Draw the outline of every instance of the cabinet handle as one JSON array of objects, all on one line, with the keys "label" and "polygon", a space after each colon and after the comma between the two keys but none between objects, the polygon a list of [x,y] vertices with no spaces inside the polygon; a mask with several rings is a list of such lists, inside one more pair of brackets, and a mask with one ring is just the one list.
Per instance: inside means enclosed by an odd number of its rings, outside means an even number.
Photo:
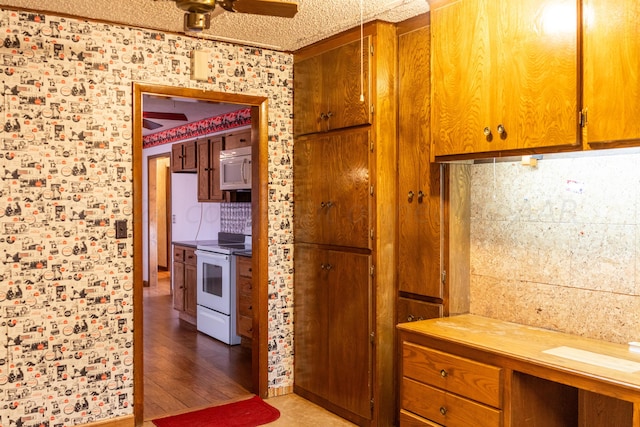
[{"label": "cabinet handle", "polygon": [[421,202],[423,201],[425,194],[424,192],[420,190],[418,193],[418,201]]},{"label": "cabinet handle", "polygon": [[483,130],[484,135],[487,137],[489,137],[491,135],[491,131],[490,127],[486,126]]},{"label": "cabinet handle", "polygon": [[497,131],[499,135],[501,135],[505,134],[506,130],[504,126],[501,124],[500,123],[497,127]]},{"label": "cabinet handle", "polygon": [[324,203],[326,202],[321,202],[321,204],[320,204],[322,208],[328,207],[326,208],[328,208],[332,206],[333,206],[333,202],[329,201],[328,202]]},{"label": "cabinet handle", "polygon": [[447,413],[447,409],[444,407],[440,407],[440,409],[439,410],[440,412],[444,417]]},{"label": "cabinet handle", "polygon": [[329,111],[326,116],[327,118],[328,119],[332,117],[333,113],[330,111]]},{"label": "cabinet handle", "polygon": [[410,190],[408,193],[408,201],[410,202],[412,201],[414,196],[414,192]]},{"label": "cabinet handle", "polygon": [[448,375],[447,371],[443,369],[440,372],[440,374],[442,378],[446,378]]},{"label": "cabinet handle", "polygon": [[332,265],[330,264],[323,264],[325,263],[321,264],[321,268],[322,270],[326,270],[328,271],[332,269]]}]

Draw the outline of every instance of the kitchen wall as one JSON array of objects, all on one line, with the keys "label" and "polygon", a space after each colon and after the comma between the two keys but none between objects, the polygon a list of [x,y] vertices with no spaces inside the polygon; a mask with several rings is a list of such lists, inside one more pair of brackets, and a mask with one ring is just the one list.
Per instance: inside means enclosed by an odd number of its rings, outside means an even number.
[{"label": "kitchen wall", "polygon": [[574,158],[542,159],[536,167],[523,166],[518,162],[478,164],[471,166],[471,312],[482,315],[619,343],[640,339],[640,167],[640,154],[610,150],[599,155]]},{"label": "kitchen wall", "polygon": [[[3,252],[0,277],[0,425],[46,425],[54,427],[82,424],[133,413],[133,356],[132,243],[132,204],[132,85],[134,81],[268,97],[269,153],[275,160],[292,155],[292,55],[128,27],[26,12],[0,10],[0,31],[11,41],[0,47],[0,78],[4,89],[1,107],[4,127],[0,132],[0,248]],[[291,230],[282,226],[282,218],[291,218],[291,167],[269,160],[269,255],[269,292],[284,304],[269,306],[269,394],[292,385],[291,260]],[[195,47],[209,52],[210,82],[196,82],[189,79],[189,52]],[[128,238],[115,239],[114,220],[127,219],[129,229]]]}]

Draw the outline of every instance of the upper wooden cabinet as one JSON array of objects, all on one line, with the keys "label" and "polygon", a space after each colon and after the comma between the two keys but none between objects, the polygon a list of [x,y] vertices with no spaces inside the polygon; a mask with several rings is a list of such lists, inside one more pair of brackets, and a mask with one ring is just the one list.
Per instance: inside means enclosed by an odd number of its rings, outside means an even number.
[{"label": "upper wooden cabinet", "polygon": [[432,160],[443,160],[580,149],[579,96],[578,2],[561,0],[524,0],[516,2],[505,0],[461,0],[456,2],[434,7],[431,13],[432,31]]},{"label": "upper wooden cabinet", "polygon": [[197,155],[196,140],[186,142],[176,143],[172,145],[171,164],[171,168],[173,173],[185,172],[196,173],[198,164],[197,159]]},{"label": "upper wooden cabinet", "polygon": [[623,0],[598,1],[592,0],[584,0],[584,105],[587,117],[587,123],[585,135],[585,149],[636,145],[640,144],[640,64],[640,2]]},{"label": "upper wooden cabinet", "polygon": [[296,140],[294,161],[296,200],[294,205],[296,222],[295,233],[295,242],[300,242],[363,248],[371,248],[371,200],[369,175],[370,141],[370,132],[368,128],[364,128],[327,134],[301,137]]},{"label": "upper wooden cabinet", "polygon": [[231,133],[225,134],[224,139],[224,149],[227,150],[243,147],[249,147],[252,145],[251,136],[251,128],[246,130],[236,131]]},{"label": "upper wooden cabinet", "polygon": [[223,140],[220,136],[202,139],[197,141],[198,161],[198,202],[216,202],[226,201],[226,192],[220,189],[220,151],[222,150]]},{"label": "upper wooden cabinet", "polygon": [[[306,56],[301,60],[296,60],[294,67],[294,95],[296,100],[294,104],[294,135],[301,135],[371,123],[371,106],[369,94],[370,90],[369,85],[371,46],[371,36],[366,36],[361,44],[360,40],[344,44],[323,52]],[[361,93],[365,98],[361,101]]]}]

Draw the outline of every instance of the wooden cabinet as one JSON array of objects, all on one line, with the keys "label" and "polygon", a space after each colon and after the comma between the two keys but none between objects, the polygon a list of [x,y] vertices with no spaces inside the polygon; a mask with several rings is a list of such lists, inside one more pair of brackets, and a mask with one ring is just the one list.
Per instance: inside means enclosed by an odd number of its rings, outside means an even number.
[{"label": "wooden cabinet", "polygon": [[448,160],[458,158],[495,157],[504,155],[581,149],[581,132],[579,122],[579,95],[578,2],[561,2],[557,0],[525,0],[514,3],[507,1],[462,0],[452,3],[447,1],[444,6],[436,5],[431,12],[432,48],[432,160]]},{"label": "wooden cabinet", "polygon": [[585,148],[602,148],[640,145],[640,122],[638,116],[640,109],[640,47],[640,37],[640,3],[621,0],[606,1],[584,0],[584,108],[586,115]]},{"label": "wooden cabinet", "polygon": [[346,42],[339,38],[335,39],[335,46],[323,51],[313,48],[299,54],[294,66],[295,77],[294,82],[294,90],[296,101],[294,105],[294,135],[301,135],[371,123],[372,107],[370,100],[370,58],[372,50],[372,37],[366,36],[363,41],[350,39]]},{"label": "wooden cabinet", "polygon": [[220,135],[215,137],[199,139],[197,143],[198,161],[198,202],[218,202],[226,200],[226,193],[220,189],[220,152],[223,146],[223,139]]},{"label": "wooden cabinet", "polygon": [[252,339],[253,335],[253,311],[252,307],[253,303],[252,290],[253,286],[252,269],[252,261],[251,257],[240,256],[236,256],[236,289],[237,307],[236,328],[237,334],[244,338]]},{"label": "wooden cabinet", "polygon": [[[398,135],[398,291],[406,296],[419,296],[432,298],[431,302],[442,303],[444,295],[440,272],[441,266],[441,213],[441,167],[437,164],[430,163],[430,121],[423,119],[430,114],[430,31],[428,14],[404,23],[398,30],[398,96],[399,102]],[[426,313],[420,310],[420,314],[410,314],[414,317],[421,317]]]},{"label": "wooden cabinet", "polygon": [[372,391],[370,380],[372,343],[370,335],[373,331],[368,319],[371,310],[372,284],[370,269],[370,255],[321,249],[314,245],[297,244],[296,249],[296,283],[295,290],[296,312],[296,364],[295,380],[298,392],[310,392],[332,405],[339,406],[364,419],[370,418]]},{"label": "wooden cabinet", "polygon": [[620,367],[639,365],[640,355],[629,350],[627,345],[614,344],[534,327],[471,315],[463,315],[446,318],[399,324],[402,347],[400,426],[503,426],[508,427],[531,426],[560,427],[572,426],[591,427],[613,426],[620,427],[640,427],[640,378]]},{"label": "wooden cabinet", "polygon": [[227,150],[243,147],[249,147],[252,145],[251,136],[251,129],[236,131],[224,135],[224,149]]},{"label": "wooden cabinet", "polygon": [[171,148],[171,168],[173,173],[188,172],[194,173],[197,172],[198,163],[197,155],[196,140],[178,143],[174,143]]},{"label": "wooden cabinet", "polygon": [[297,224],[295,238],[297,242],[315,243],[350,247],[371,248],[371,222],[370,207],[372,199],[369,174],[370,142],[370,132],[367,127],[358,129],[307,136],[296,139],[294,162],[296,192],[305,196],[297,197],[294,205]]},{"label": "wooden cabinet", "polygon": [[[396,64],[397,56],[394,24],[375,22],[364,26],[364,58],[360,50],[360,28],[351,30],[303,49],[294,55],[295,84],[294,123],[296,138],[294,157],[294,249],[295,353],[294,392],[360,426],[393,425],[396,419],[395,352],[393,346],[395,335],[395,300],[396,190],[396,102]],[[364,103],[359,100],[361,75],[364,86]],[[364,74],[359,74],[362,57]]]},{"label": "wooden cabinet", "polygon": [[173,306],[175,310],[179,311],[179,317],[193,324],[196,322],[197,301],[196,297],[197,287],[197,261],[195,253],[195,248],[186,246],[174,245],[173,250],[173,268],[172,272],[173,286]]}]

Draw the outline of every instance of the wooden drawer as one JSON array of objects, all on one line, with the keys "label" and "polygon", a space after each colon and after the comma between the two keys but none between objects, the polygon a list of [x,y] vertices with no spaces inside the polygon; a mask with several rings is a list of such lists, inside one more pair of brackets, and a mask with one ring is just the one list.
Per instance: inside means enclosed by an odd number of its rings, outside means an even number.
[{"label": "wooden drawer", "polygon": [[191,248],[185,248],[184,251],[184,260],[185,264],[192,265],[196,265],[197,263],[197,258],[195,254],[195,249]]},{"label": "wooden drawer", "polygon": [[502,422],[502,411],[424,384],[405,377],[402,382],[401,408],[447,427],[500,427]]},{"label": "wooden drawer", "polygon": [[245,131],[235,132],[234,133],[225,135],[225,142],[224,149],[227,150],[242,147],[251,146],[251,133],[250,129]]},{"label": "wooden drawer", "polygon": [[252,280],[243,277],[239,277],[236,284],[237,293],[242,296],[242,295],[246,295],[249,298],[251,298],[252,282]]},{"label": "wooden drawer", "polygon": [[245,296],[241,295],[238,299],[238,311],[239,315],[244,316],[242,315],[251,317],[252,315],[252,302],[250,296],[251,295]]},{"label": "wooden drawer", "polygon": [[442,317],[443,313],[443,304],[438,304],[430,303],[418,300],[400,297],[398,301],[397,311],[398,315],[398,323],[402,323],[407,322]]},{"label": "wooden drawer", "polygon": [[400,427],[443,427],[439,424],[435,423],[404,410],[400,410]]},{"label": "wooden drawer", "polygon": [[243,277],[251,279],[252,277],[252,259],[248,257],[238,256],[236,258],[236,269],[238,277]]},{"label": "wooden drawer", "polygon": [[184,262],[184,252],[185,248],[181,246],[174,246],[173,251],[173,261],[176,262]]},{"label": "wooden drawer", "polygon": [[237,334],[248,338],[252,338],[252,318],[245,316],[239,316],[237,320]]},{"label": "wooden drawer", "polygon": [[468,359],[445,353],[407,342],[403,342],[403,376],[452,392],[497,408],[502,408],[501,377],[501,368],[481,363]]}]

